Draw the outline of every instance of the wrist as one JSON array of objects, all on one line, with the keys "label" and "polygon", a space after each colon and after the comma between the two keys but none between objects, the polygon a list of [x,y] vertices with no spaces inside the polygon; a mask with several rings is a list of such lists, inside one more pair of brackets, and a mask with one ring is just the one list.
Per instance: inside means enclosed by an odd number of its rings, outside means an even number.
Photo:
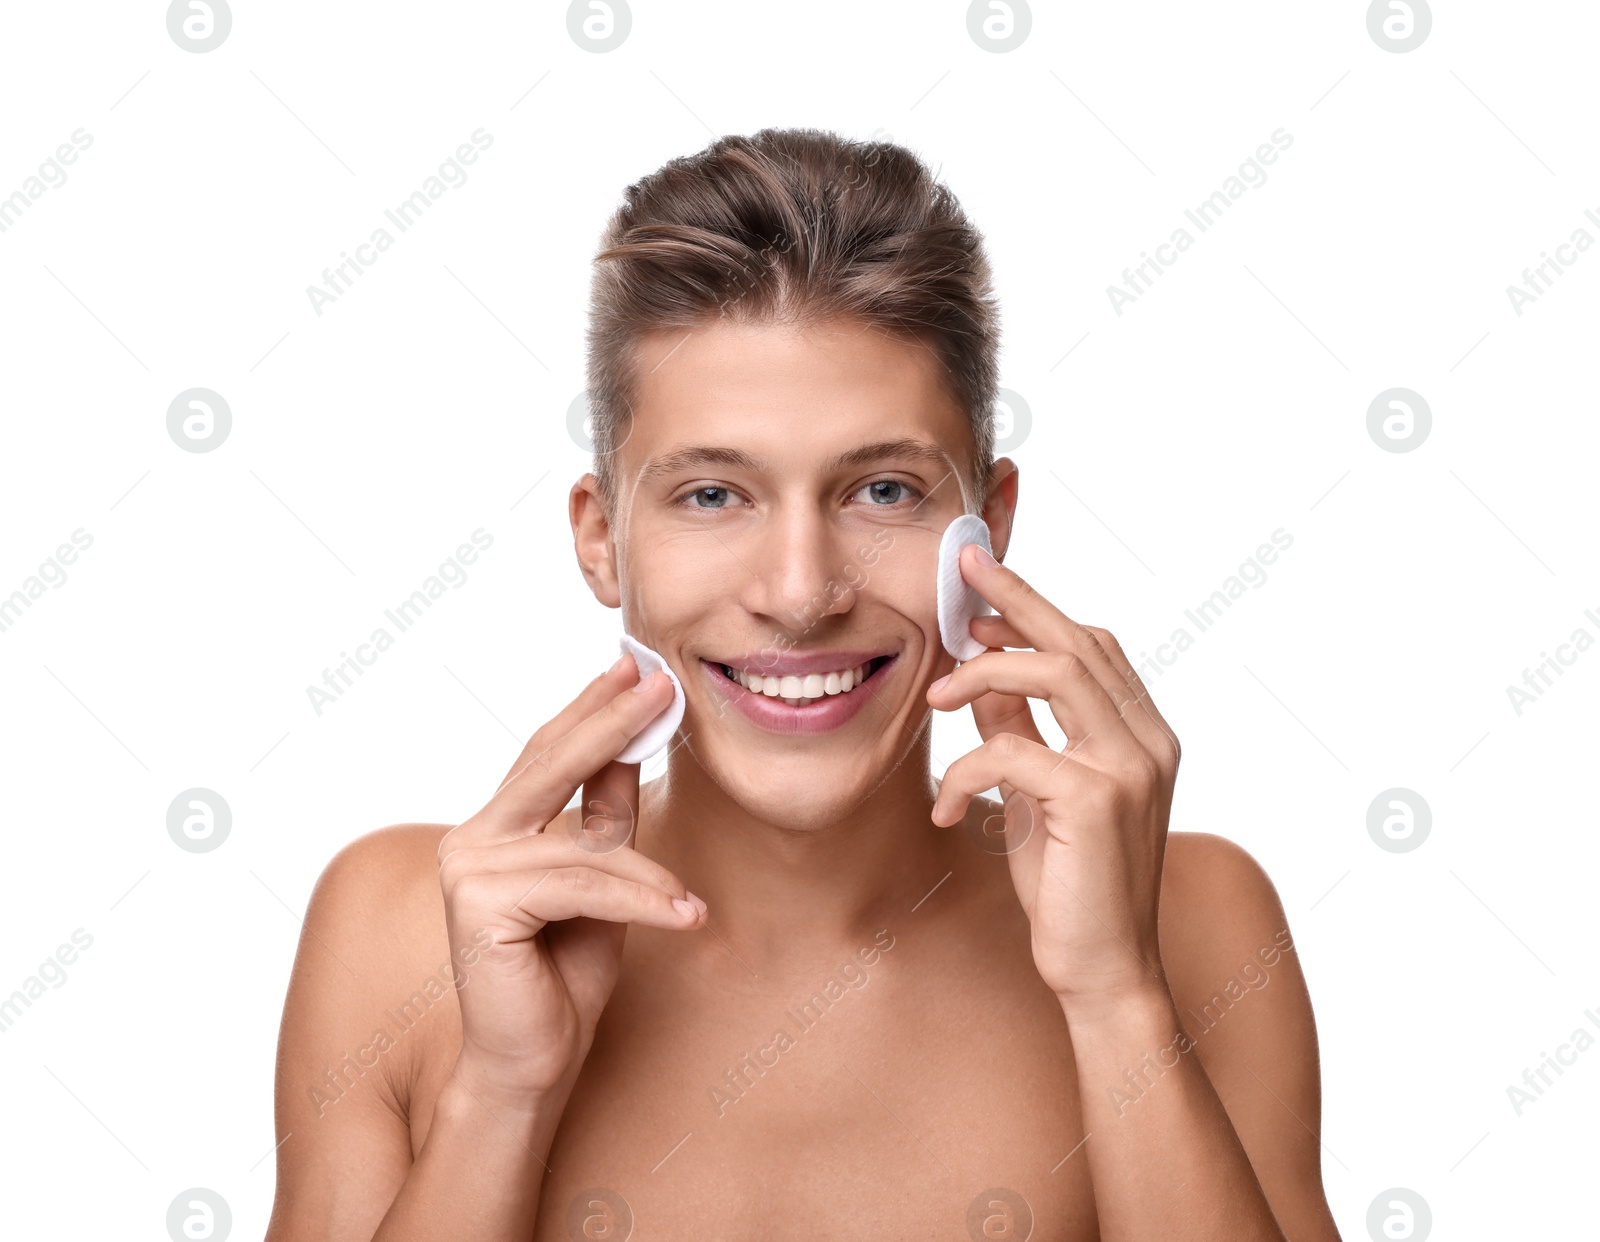
[{"label": "wrist", "polygon": [[441,1102],[448,1093],[450,1103],[456,1112],[486,1111],[509,1124],[516,1121],[530,1123],[553,1112],[557,1117],[564,1108],[576,1076],[570,1073],[554,1084],[525,1081],[481,1064],[463,1052],[458,1057],[441,1092]]},{"label": "wrist", "polygon": [[1131,1024],[1165,1026],[1177,1021],[1176,1005],[1164,978],[1144,984],[1102,991],[1056,995],[1070,1028],[1073,1032],[1107,1026]]},{"label": "wrist", "polygon": [[427,1135],[409,1177],[417,1176],[421,1186],[475,1187],[502,1195],[501,1208],[534,1211],[566,1101],[546,1096],[498,1092],[483,1093],[453,1073],[441,1085],[427,1129]]}]

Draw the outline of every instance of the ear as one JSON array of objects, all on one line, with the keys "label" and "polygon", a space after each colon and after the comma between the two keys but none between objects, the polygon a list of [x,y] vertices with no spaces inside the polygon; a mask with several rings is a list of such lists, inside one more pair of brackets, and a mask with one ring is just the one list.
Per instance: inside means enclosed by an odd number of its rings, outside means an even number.
[{"label": "ear", "polygon": [[596,476],[587,472],[573,486],[569,494],[569,517],[573,532],[576,557],[585,580],[598,601],[610,608],[619,608],[621,603],[614,540]]},{"label": "ear", "polygon": [[993,464],[989,477],[987,497],[981,516],[989,528],[991,541],[996,559],[1003,561],[1010,540],[1019,487],[1019,469],[1011,459],[1002,457]]}]

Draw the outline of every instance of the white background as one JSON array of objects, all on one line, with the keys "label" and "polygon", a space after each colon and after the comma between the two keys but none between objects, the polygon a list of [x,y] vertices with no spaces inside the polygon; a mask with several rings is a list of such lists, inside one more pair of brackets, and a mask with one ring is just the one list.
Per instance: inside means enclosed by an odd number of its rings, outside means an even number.
[{"label": "white background", "polygon": [[[1600,249],[1586,251],[1519,316],[1505,290],[1581,227],[1600,241],[1595,5],[1438,4],[1423,46],[1397,55],[1368,37],[1364,2],[1037,6],[1029,38],[1003,55],[977,46],[961,4],[635,5],[630,37],[604,55],[577,46],[561,6],[237,3],[227,41],[203,55],[176,46],[160,3],[7,6],[0,46],[0,196],[18,189],[81,126],[93,145],[0,235],[0,597],[18,589],[80,527],[94,543],[0,638],[0,719],[9,839],[0,997],[82,927],[94,943],[0,1039],[9,1235],[156,1238],[179,1190],[209,1186],[232,1205],[235,1237],[260,1236],[273,1195],[272,1065],[284,989],[309,890],[338,846],[388,822],[460,820],[483,804],[524,738],[615,656],[616,619],[582,587],[564,513],[566,487],[589,465],[565,426],[583,379],[584,314],[593,244],[626,184],[726,133],[797,124],[906,143],[939,171],[989,240],[1004,312],[1003,384],[1031,407],[1012,564],[1069,613],[1115,630],[1131,654],[1152,652],[1280,526],[1293,547],[1150,686],[1185,744],[1173,828],[1221,833],[1244,845],[1275,878],[1313,995],[1321,1038],[1326,1189],[1345,1238],[1366,1238],[1368,1204],[1391,1186],[1422,1195],[1441,1238],[1546,1237],[1593,1210],[1577,1171],[1593,1161],[1600,1050],[1586,1052],[1518,1117],[1506,1089],[1600,1013],[1594,946],[1593,648],[1518,714],[1506,690],[1580,628],[1600,639],[1600,582],[1592,546],[1596,429],[1593,369]],[[480,526],[495,542],[445,598],[319,717],[305,692]],[[305,292],[481,126],[494,143],[430,211],[319,317]],[[1117,315],[1106,292],[1281,126],[1293,145],[1142,297]],[[214,452],[182,452],[165,430],[173,396],[200,385],[226,397],[233,430]],[[1432,834],[1411,853],[1381,850],[1367,831],[1367,806],[1391,786],[1415,790],[1432,810]],[[226,798],[233,829],[216,852],[188,854],[167,836],[167,806],[196,785]],[[1425,397],[1433,429],[1414,452],[1384,452],[1367,433],[1368,403],[1393,386]],[[933,749],[947,761],[977,741],[968,718],[938,721]]]}]

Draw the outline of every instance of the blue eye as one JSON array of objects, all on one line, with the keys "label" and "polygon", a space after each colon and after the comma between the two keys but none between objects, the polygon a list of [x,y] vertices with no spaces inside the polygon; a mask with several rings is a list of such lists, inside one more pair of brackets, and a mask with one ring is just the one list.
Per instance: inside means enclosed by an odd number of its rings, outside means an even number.
[{"label": "blue eye", "polygon": [[684,501],[693,500],[697,502],[702,499],[715,501],[716,503],[705,504],[693,503],[688,507],[716,510],[725,506],[731,489],[718,486],[700,487],[685,495]]},{"label": "blue eye", "polygon": [[868,484],[862,490],[871,495],[873,507],[886,507],[897,503],[916,490],[899,480],[885,479]]}]

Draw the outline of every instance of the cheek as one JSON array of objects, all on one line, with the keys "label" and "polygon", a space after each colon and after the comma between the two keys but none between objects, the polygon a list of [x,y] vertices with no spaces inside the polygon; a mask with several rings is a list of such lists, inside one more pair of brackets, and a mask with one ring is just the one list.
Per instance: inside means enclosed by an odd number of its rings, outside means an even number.
[{"label": "cheek", "polygon": [[[688,624],[726,587],[712,558],[679,542],[661,541],[648,547],[634,546],[626,561],[620,587],[627,632],[662,650],[659,644]],[[669,641],[664,649],[673,649]]]},{"label": "cheek", "polygon": [[[864,595],[888,602],[932,637],[934,644],[938,641],[936,576],[937,570],[937,543],[924,531],[895,531],[893,544],[875,548],[871,544],[853,570]],[[866,563],[875,549],[876,555],[871,564]]]}]

